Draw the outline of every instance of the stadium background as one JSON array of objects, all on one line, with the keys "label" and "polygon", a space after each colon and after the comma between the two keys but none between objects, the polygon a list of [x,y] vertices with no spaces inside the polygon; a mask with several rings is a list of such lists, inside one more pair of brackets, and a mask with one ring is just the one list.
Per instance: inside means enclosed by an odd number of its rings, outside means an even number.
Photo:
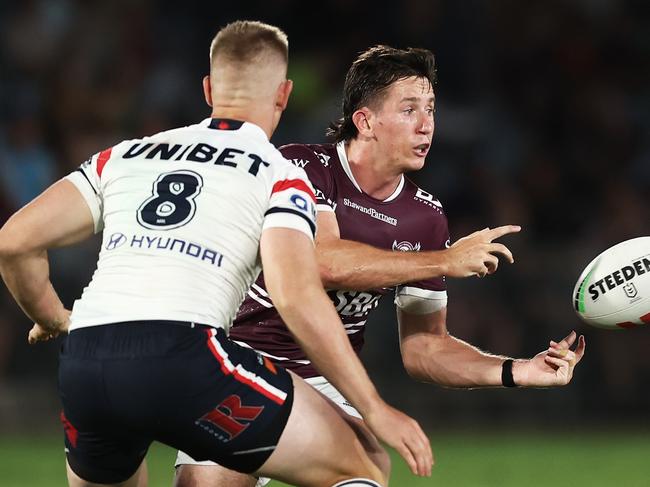
[{"label": "stadium background", "polygon": [[[431,48],[436,54],[439,78],[436,94],[436,131],[426,167],[412,178],[443,201],[454,239],[489,225],[522,224],[522,234],[504,239],[516,256],[516,265],[503,265],[493,277],[449,282],[450,332],[491,352],[530,357],[573,328],[587,336],[587,351],[571,386],[560,390],[505,390],[454,391],[412,382],[401,368],[392,302],[384,302],[370,321],[364,360],[386,399],[417,417],[431,433],[440,471],[450,475],[421,485],[589,485],[607,485],[607,471],[622,485],[649,485],[650,331],[605,332],[580,325],[571,308],[571,291],[579,272],[594,255],[618,241],[650,233],[650,5],[647,1],[593,0],[347,2],[200,2],[44,0],[0,3],[0,223],[56,179],[74,169],[90,155],[123,139],[201,120],[210,114],[202,99],[200,79],[208,71],[208,44],[219,26],[238,18],[259,19],[282,26],[290,38],[290,76],[296,84],[290,105],[273,140],[276,144],[325,141],[324,129],[338,114],[344,73],[358,52],[376,43]],[[56,386],[57,343],[28,347],[25,340],[30,324],[0,285],[0,485],[62,485]],[[52,277],[65,303],[70,306],[93,272],[98,240],[51,254]],[[26,479],[10,480],[24,460],[31,470]],[[37,456],[46,481],[41,484],[29,455]],[[416,485],[407,474],[393,485]],[[48,454],[57,459],[48,469]]]}]

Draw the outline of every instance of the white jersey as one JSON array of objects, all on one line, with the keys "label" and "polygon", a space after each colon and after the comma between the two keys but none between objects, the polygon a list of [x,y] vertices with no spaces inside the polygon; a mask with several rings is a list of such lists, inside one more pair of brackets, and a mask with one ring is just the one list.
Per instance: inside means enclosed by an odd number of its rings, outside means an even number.
[{"label": "white jersey", "polygon": [[230,120],[207,119],[199,124],[163,132],[150,137],[126,141],[95,155],[67,177],[82,193],[93,216],[96,232],[104,231],[97,267],[91,281],[73,307],[70,329],[120,322],[143,320],[173,320],[200,323],[228,329],[246,292],[260,272],[259,246],[262,230],[271,227],[284,227],[299,230],[313,239],[315,228],[315,198],[305,173],[283,158],[257,125]]}]

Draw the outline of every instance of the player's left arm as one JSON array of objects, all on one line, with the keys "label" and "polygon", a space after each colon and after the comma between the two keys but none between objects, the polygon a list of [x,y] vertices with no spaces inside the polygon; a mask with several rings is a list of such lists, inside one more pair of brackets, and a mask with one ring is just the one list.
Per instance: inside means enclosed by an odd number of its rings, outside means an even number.
[{"label": "player's left arm", "polygon": [[46,339],[66,330],[69,322],[69,311],[65,309],[52,285],[49,276],[48,249],[70,245],[86,239],[94,233],[94,219],[85,199],[75,185],[65,178],[54,184],[31,202],[12,216],[0,230],[0,273],[8,288],[25,313],[36,323],[40,324],[47,335],[36,339]]},{"label": "player's left arm", "polygon": [[444,251],[438,252],[398,252],[377,248],[367,244],[341,238],[337,219],[334,212],[319,210],[317,217],[316,252],[321,279],[326,289],[342,289],[363,291],[375,288],[390,287],[410,281],[421,280],[445,274],[447,268],[443,264]]},{"label": "player's left arm", "polygon": [[[398,319],[400,331],[400,347],[405,368],[412,378],[425,382],[432,382],[443,386],[461,388],[490,387],[502,387],[502,366],[507,357],[486,353],[466,342],[449,334],[446,325],[447,307],[434,312],[425,314],[416,314],[398,308]],[[531,359],[514,359],[512,371],[515,384],[522,387],[548,387],[566,385],[571,381],[575,367],[582,358],[585,350],[585,339],[581,335],[575,350],[570,349],[576,340],[576,334],[572,331],[567,337],[558,343],[551,341],[549,348],[539,353]]]}]

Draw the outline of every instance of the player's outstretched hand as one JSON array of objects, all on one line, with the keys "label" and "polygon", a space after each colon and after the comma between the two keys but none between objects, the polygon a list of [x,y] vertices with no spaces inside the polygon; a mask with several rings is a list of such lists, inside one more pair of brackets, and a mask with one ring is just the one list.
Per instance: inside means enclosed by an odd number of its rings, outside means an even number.
[{"label": "player's outstretched hand", "polygon": [[584,336],[580,336],[575,350],[571,350],[577,336],[574,330],[569,335],[559,342],[551,341],[548,349],[541,352],[528,361],[517,362],[516,367],[520,368],[515,375],[515,380],[519,385],[531,387],[545,387],[562,386],[568,384],[572,379],[575,366],[579,363],[585,352],[586,344]]},{"label": "player's outstretched hand", "polygon": [[42,325],[35,322],[28,334],[28,343],[31,345],[41,341],[47,341],[55,338],[62,333],[67,333],[69,327],[70,321],[69,317],[71,312],[69,310],[65,310],[63,317],[59,320],[57,320],[47,326]]},{"label": "player's outstretched hand", "polygon": [[473,233],[458,240],[447,250],[448,258],[446,276],[451,277],[467,277],[476,276],[481,277],[496,272],[499,262],[499,255],[511,263],[515,262],[512,253],[504,244],[492,242],[496,239],[508,234],[520,232],[521,227],[516,225],[507,225],[492,229],[488,228]]},{"label": "player's outstretched hand", "polygon": [[405,460],[414,474],[421,476],[430,476],[434,460],[429,440],[417,422],[413,419],[388,405],[384,402],[381,406],[373,408],[371,412],[364,417],[366,423],[374,434],[381,440],[396,450]]}]

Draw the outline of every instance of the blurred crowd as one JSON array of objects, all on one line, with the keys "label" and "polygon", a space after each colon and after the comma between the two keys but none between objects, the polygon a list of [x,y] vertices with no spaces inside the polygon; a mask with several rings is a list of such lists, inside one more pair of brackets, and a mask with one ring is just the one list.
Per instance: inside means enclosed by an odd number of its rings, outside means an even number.
[{"label": "blurred crowd", "polygon": [[[436,53],[439,81],[436,90],[436,132],[426,168],[411,177],[445,204],[453,239],[487,226],[515,223],[523,226],[522,234],[505,238],[517,261],[486,280],[450,281],[449,331],[494,353],[531,356],[574,329],[587,336],[587,355],[576,371],[576,382],[564,391],[448,391],[415,384],[403,374],[397,350],[396,324],[390,302],[369,323],[366,362],[385,394],[414,411],[462,421],[494,422],[512,418],[551,420],[560,412],[568,418],[604,419],[624,412],[628,419],[645,414],[650,406],[650,330],[639,329],[617,333],[588,329],[572,313],[572,288],[582,269],[597,253],[622,240],[650,233],[650,3],[643,0],[547,0],[359,2],[338,0],[316,4],[289,0],[247,2],[26,0],[0,6],[0,223],[55,180],[70,172],[92,154],[127,138],[194,123],[210,115],[201,93],[201,77],[208,72],[208,45],[217,28],[240,17],[276,23],[288,33],[290,42],[290,75],[296,85],[289,107],[273,142],[325,142],[324,128],[340,114],[340,96],[345,72],[357,53],[374,44],[427,47]],[[26,346],[26,335],[30,323],[0,285],[0,411],[12,384],[55,384],[57,345]],[[52,278],[69,307],[93,273],[98,240],[52,254]]]}]

